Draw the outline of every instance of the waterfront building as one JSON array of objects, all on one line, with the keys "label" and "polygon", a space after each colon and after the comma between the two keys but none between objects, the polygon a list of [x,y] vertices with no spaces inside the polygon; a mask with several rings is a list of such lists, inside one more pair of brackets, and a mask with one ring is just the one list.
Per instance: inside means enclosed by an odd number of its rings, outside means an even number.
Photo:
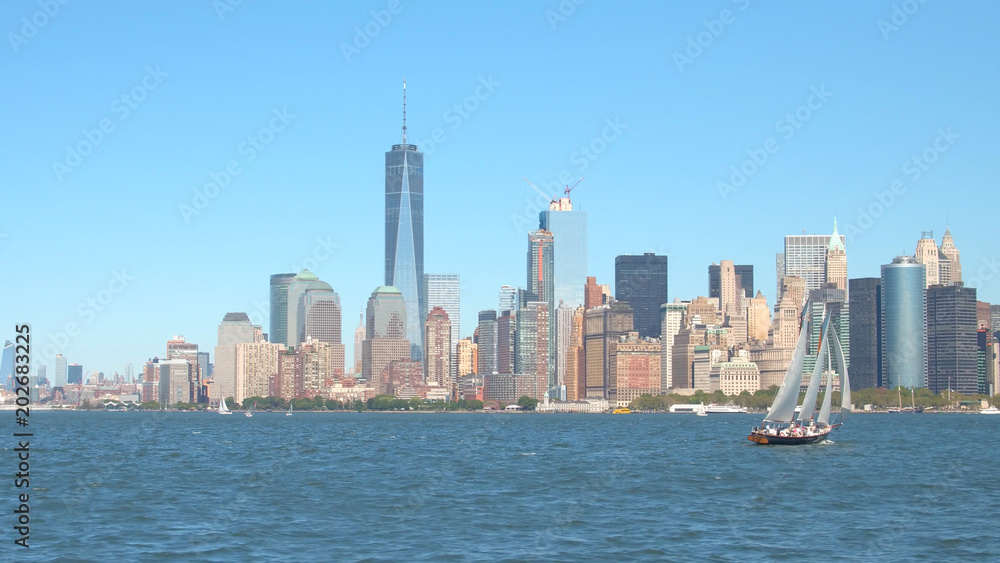
[{"label": "waterfront building", "polygon": [[736,356],[730,361],[721,362],[716,366],[719,374],[719,385],[722,392],[730,396],[738,395],[745,391],[752,394],[761,389],[760,382],[760,372],[756,364],[741,356]]},{"label": "waterfront building", "polygon": [[661,335],[660,339],[661,345],[661,393],[666,394],[673,385],[672,374],[672,350],[675,342],[675,338],[682,328],[684,317],[687,311],[687,304],[675,298],[673,302],[661,304]]},{"label": "waterfront building", "polygon": [[512,310],[505,310],[496,321],[496,363],[495,372],[504,374],[515,373],[516,351],[516,312]]},{"label": "waterfront building", "polygon": [[881,309],[880,314],[882,341],[882,374],[884,385],[891,389],[901,386],[908,388],[925,387],[927,379],[925,282],[927,269],[910,256],[899,256],[889,264],[881,266]]},{"label": "waterfront building", "polygon": [[476,373],[483,375],[497,372],[497,313],[493,310],[484,310],[479,312],[478,317],[478,337],[477,346],[478,354],[477,369]]},{"label": "waterfront building", "polygon": [[429,313],[425,324],[424,343],[425,347],[424,374],[424,381],[444,387],[451,388],[454,382],[452,366],[452,327],[448,313],[441,306],[435,306]]},{"label": "waterfront building", "polygon": [[646,253],[642,255],[627,255],[617,256],[615,260],[615,300],[626,303],[631,307],[634,317],[634,326],[641,338],[660,338],[660,306],[668,301],[668,256]]},{"label": "waterfront building", "polygon": [[661,361],[661,343],[654,339],[641,339],[637,332],[630,332],[620,336],[615,345],[615,360],[616,364],[615,375],[617,391],[616,407],[627,407],[632,401],[645,394],[656,396],[662,394]]},{"label": "waterfront building", "polygon": [[866,389],[884,386],[882,382],[882,341],[880,316],[881,312],[881,278],[856,278],[849,281],[851,299],[849,327],[849,344],[851,352],[849,367],[850,382],[853,389]]},{"label": "waterfront building", "polygon": [[179,403],[189,403],[193,402],[191,393],[190,382],[192,375],[193,367],[187,359],[169,359],[159,361],[159,391],[158,396],[163,407],[171,407]]},{"label": "waterfront building", "polygon": [[[235,390],[232,396],[239,405],[247,397],[264,397],[269,395],[272,378],[277,374],[279,361],[279,354],[287,349],[283,343],[257,342],[243,342],[235,344]],[[230,396],[220,394],[219,398],[227,398]]]},{"label": "waterfront building", "polygon": [[567,389],[567,398],[571,401],[582,400],[586,395],[586,370],[583,340],[583,328],[586,309],[581,305],[574,310],[573,314],[569,340],[566,353],[565,385]]},{"label": "waterfront building", "polygon": [[537,393],[531,396],[543,396],[547,390],[555,388],[555,383],[552,379],[550,367],[551,361],[549,339],[549,303],[542,301],[522,303],[516,318],[516,342],[515,365],[514,373],[525,374],[535,374],[543,388]]},{"label": "waterfront building", "polygon": [[406,338],[408,325],[407,318],[409,310],[406,306],[403,294],[396,287],[382,286],[374,290],[368,301],[367,308],[366,338],[363,344],[363,376],[367,382],[381,392],[385,392],[385,382],[382,378],[384,369],[391,361],[411,359],[412,343]]},{"label": "waterfront building", "polygon": [[223,319],[218,328],[217,344],[214,350],[215,357],[213,378],[213,382],[209,395],[209,407],[217,406],[220,400],[231,397],[236,397],[237,391],[236,371],[237,345],[241,343],[251,343],[256,342],[254,328],[247,314],[243,312],[225,313]]},{"label": "waterfront building", "polygon": [[615,360],[615,345],[621,335],[634,331],[632,308],[626,303],[615,302],[610,305],[603,305],[586,311],[584,319],[584,351],[586,371],[585,379],[586,383],[586,398],[606,398],[614,405],[617,401],[617,382],[615,376],[616,365]]},{"label": "waterfront building", "polygon": [[985,381],[979,382],[977,360],[976,289],[960,285],[932,285],[926,289],[927,388],[936,393],[952,389],[964,394],[985,393]]},{"label": "waterfront building", "polygon": [[[451,358],[455,358],[457,354],[457,344],[460,338],[461,324],[461,305],[460,274],[425,274],[423,288],[424,293],[421,302],[428,313],[436,307],[440,307],[446,312],[451,328],[451,335],[449,345],[449,353]],[[457,362],[452,361],[450,365],[451,372],[448,377],[453,381],[457,378]]]},{"label": "waterfront building", "polygon": [[477,363],[477,351],[478,345],[472,341],[471,337],[459,341],[457,347],[457,365],[458,363],[457,376],[459,378],[476,373]]},{"label": "waterfront building", "polygon": [[526,396],[538,400],[542,400],[546,397],[547,376],[542,376],[536,373],[528,374],[489,374],[481,376],[483,380],[482,401],[495,401],[508,404],[515,404],[521,396]]}]

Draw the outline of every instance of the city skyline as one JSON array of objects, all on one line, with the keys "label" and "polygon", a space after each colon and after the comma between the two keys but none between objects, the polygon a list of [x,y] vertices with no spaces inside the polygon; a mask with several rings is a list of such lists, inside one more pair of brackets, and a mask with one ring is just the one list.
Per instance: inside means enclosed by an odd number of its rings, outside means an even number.
[{"label": "city skyline", "polygon": [[[613,284],[615,256],[653,251],[670,257],[670,299],[704,296],[704,268],[721,258],[755,266],[757,288],[775,288],[769,265],[783,237],[801,230],[823,235],[837,216],[850,258],[849,278],[873,277],[899,253],[911,254],[919,232],[950,227],[961,252],[967,281],[985,266],[977,299],[1000,301],[1000,272],[993,272],[988,216],[972,191],[990,187],[983,155],[996,150],[994,115],[983,104],[996,93],[996,71],[984,63],[978,78],[941,70],[976,93],[966,108],[919,97],[893,118],[859,109],[862,101],[898,102],[898,92],[850,82],[841,71],[853,56],[822,55],[818,71],[778,74],[772,88],[755,81],[746,100],[723,99],[694,105],[694,115],[668,131],[652,103],[664,90],[658,82],[644,83],[635,100],[620,87],[555,89],[555,78],[542,84],[562,102],[551,106],[508,64],[495,59],[496,39],[475,52],[485,64],[467,65],[461,77],[447,78],[422,62],[381,63],[411,31],[402,16],[430,17],[408,5],[396,24],[355,59],[331,74],[357,83],[355,97],[336,96],[340,104],[365,102],[360,112],[317,113],[316,101],[299,90],[273,87],[228,111],[211,103],[219,132],[207,135],[176,107],[190,72],[210,70],[185,57],[163,60],[155,39],[117,63],[135,63],[135,76],[103,75],[89,87],[69,86],[80,97],[66,105],[31,88],[4,94],[9,103],[25,108],[58,107],[39,127],[15,120],[12,136],[25,142],[2,141],[14,165],[0,173],[6,184],[18,188],[22,212],[0,223],[0,256],[33,265],[38,281],[3,280],[3,292],[18,296],[0,316],[6,326],[30,321],[41,353],[48,344],[72,363],[109,374],[163,352],[162,343],[177,333],[211,351],[219,321],[227,312],[244,311],[257,323],[269,328],[269,275],[309,268],[340,294],[344,318],[362,312],[367,297],[380,283],[381,236],[370,226],[379,213],[380,152],[399,141],[399,83],[405,73],[410,84],[411,137],[435,174],[427,183],[427,272],[455,272],[462,276],[462,314],[468,319],[495,306],[498,287],[523,279],[523,234],[536,225],[542,199],[521,181],[526,176],[552,196],[584,174],[588,179],[573,191],[574,206],[588,213],[588,274]],[[721,40],[679,73],[665,56],[666,83],[681,86],[674,102],[683,103],[742,64],[761,73],[764,69],[735,56],[735,46],[774,29],[755,16],[755,26],[732,25]],[[721,198],[717,187],[769,133],[757,116],[761,107],[776,120],[807,102],[811,89],[825,86],[832,96],[741,190]],[[892,63],[869,63],[868,70],[902,78],[916,63],[902,59],[905,52],[938,69],[943,63],[928,55],[941,44],[920,47],[921,37],[959,25],[964,8],[910,23],[886,42],[875,26],[881,10],[855,7],[873,22],[864,49],[886,49]],[[64,33],[47,28],[10,56],[14,75],[30,81],[40,60],[59,60],[56,70],[70,85],[85,78],[68,70],[80,61],[62,47],[85,31],[67,26]],[[193,205],[193,190],[219,175],[245,135],[264,126],[275,139],[253,164],[240,157],[241,171],[219,195],[185,218],[178,206]],[[542,15],[518,7],[510,17],[524,17],[554,44],[567,39],[573,28],[596,29],[607,8],[588,5],[553,30]],[[79,166],[57,177],[50,166],[106,116],[118,126]],[[662,53],[680,52],[712,10],[677,6],[665,34]],[[652,175],[633,172],[636,162],[659,159],[663,148],[679,174],[669,175],[663,195],[648,195]],[[656,217],[705,202],[720,208],[723,222],[714,227],[689,220],[661,221]],[[106,109],[108,100],[139,85],[150,90],[127,119]],[[557,126],[532,134],[502,122],[521,112],[543,112]],[[489,255],[469,260],[453,250],[462,239],[491,239]],[[165,19],[206,17],[202,25],[229,34],[250,33],[182,7]],[[794,190],[803,184],[838,195],[820,209]],[[158,209],[169,221],[150,231],[131,220],[146,209]],[[344,141],[310,129],[317,122],[354,124]],[[911,158],[952,145],[926,170],[905,167]],[[176,247],[198,254],[185,267],[173,269],[163,259]],[[606,21],[636,23],[640,35],[654,32],[628,7]],[[166,120],[176,118],[187,135],[153,142]],[[832,15],[826,7],[784,7],[807,21]],[[272,8],[244,6],[233,17],[265,22]],[[708,148],[696,126],[713,135],[723,121],[736,129]],[[343,33],[371,18],[360,8],[344,18]],[[74,18],[100,18],[103,10],[62,13],[52,26]],[[884,209],[862,233],[858,208],[879,209]],[[862,141],[867,127],[897,127],[897,132]],[[309,175],[329,153],[337,164],[324,175]],[[574,148],[601,138],[592,160]],[[767,15],[776,8],[755,6],[738,16]],[[9,21],[20,21],[22,7],[3,6]],[[446,111],[472,98],[476,111]],[[215,281],[189,285],[181,273]],[[299,24],[306,12],[296,6],[288,17]],[[209,92],[229,91],[221,82],[208,81]],[[163,181],[147,175],[142,166],[164,174]],[[850,172],[830,171],[845,159]],[[55,354],[48,354],[45,363],[53,374]],[[771,308],[779,297],[763,289]],[[501,147],[515,154],[491,159]],[[836,125],[827,114],[851,117]],[[255,226],[277,220],[275,231]],[[439,127],[449,139],[433,141]],[[926,172],[915,181],[905,170]],[[123,19],[135,15],[122,6]]]}]

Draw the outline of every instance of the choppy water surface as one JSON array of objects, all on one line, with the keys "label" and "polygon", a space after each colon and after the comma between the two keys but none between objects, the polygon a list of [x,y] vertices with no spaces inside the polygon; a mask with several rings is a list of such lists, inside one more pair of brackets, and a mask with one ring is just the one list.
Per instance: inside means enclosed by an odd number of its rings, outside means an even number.
[{"label": "choppy water surface", "polygon": [[[744,439],[760,415],[571,415],[483,414],[257,413],[253,418],[202,413],[33,412],[31,464],[31,550],[13,549],[9,522],[2,552],[22,559],[259,561],[522,560],[725,560],[867,558],[883,560],[1000,558],[1000,451],[997,446],[1000,417],[969,415],[853,415],[828,444],[795,447],[757,446]],[[0,464],[16,468],[12,438],[7,438]],[[4,506],[15,501],[11,483],[4,488]]]}]

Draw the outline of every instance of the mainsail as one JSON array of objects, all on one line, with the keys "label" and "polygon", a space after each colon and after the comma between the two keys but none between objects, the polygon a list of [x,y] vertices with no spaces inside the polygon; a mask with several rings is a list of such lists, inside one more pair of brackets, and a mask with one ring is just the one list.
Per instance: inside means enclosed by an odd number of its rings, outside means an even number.
[{"label": "mainsail", "polygon": [[852,406],[851,392],[848,371],[842,348],[838,339],[834,333],[833,344],[834,351],[837,361],[838,371],[841,375],[841,391],[842,395],[841,404],[841,424],[851,410]]},{"label": "mainsail", "polygon": [[[817,417],[817,425],[829,426],[832,399],[832,389],[833,369],[832,362],[830,358],[830,350],[831,346],[827,346],[827,363],[830,368],[828,372],[827,383],[823,401],[820,411]],[[833,338],[837,338],[835,331],[830,333]]]},{"label": "mainsail", "polygon": [[225,399],[221,399],[219,404],[219,408],[218,410],[219,414],[225,414],[230,412],[226,403]]},{"label": "mainsail", "polygon": [[[792,359],[781,386],[765,419],[766,421],[781,422],[787,423],[792,421],[797,401],[802,375],[802,368],[805,357],[806,346],[808,342],[808,322],[803,318],[800,324],[800,331],[796,346],[794,350]],[[803,311],[808,309],[808,302]]]},{"label": "mainsail", "polygon": [[819,391],[820,383],[824,365],[823,356],[827,353],[828,343],[827,337],[829,324],[829,315],[823,320],[820,338],[821,345],[817,355],[816,362],[803,402],[801,411],[798,417],[798,421],[811,421],[813,416]]}]

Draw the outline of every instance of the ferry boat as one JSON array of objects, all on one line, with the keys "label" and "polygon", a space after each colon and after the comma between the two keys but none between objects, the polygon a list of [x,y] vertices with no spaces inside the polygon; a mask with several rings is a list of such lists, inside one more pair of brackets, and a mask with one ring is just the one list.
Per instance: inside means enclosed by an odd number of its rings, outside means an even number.
[{"label": "ferry boat", "polygon": [[629,414],[633,412],[630,409],[626,407],[621,407],[623,408],[618,408],[614,409],[613,414]]},{"label": "ferry boat", "polygon": [[722,405],[710,404],[703,410],[709,414],[723,414],[746,413],[748,412],[746,408],[734,405]]},{"label": "ferry boat", "polygon": [[1000,415],[1000,409],[995,406],[991,406],[981,409],[978,414],[989,415]]},{"label": "ferry boat", "polygon": [[[822,322],[819,354],[799,414],[795,413],[809,333],[809,323],[805,316],[810,309],[808,301],[800,321],[800,332],[790,365],[769,412],[760,426],[753,429],[747,439],[757,444],[794,445],[810,444],[826,440],[834,429],[840,426],[850,409],[850,388],[848,372],[841,345],[835,331],[829,331],[829,314]],[[833,362],[831,349],[836,356],[837,368],[842,380],[842,401],[839,424],[831,424],[832,381]],[[815,413],[816,402],[819,394],[821,378],[825,365],[829,367],[825,393],[819,412]]]}]

